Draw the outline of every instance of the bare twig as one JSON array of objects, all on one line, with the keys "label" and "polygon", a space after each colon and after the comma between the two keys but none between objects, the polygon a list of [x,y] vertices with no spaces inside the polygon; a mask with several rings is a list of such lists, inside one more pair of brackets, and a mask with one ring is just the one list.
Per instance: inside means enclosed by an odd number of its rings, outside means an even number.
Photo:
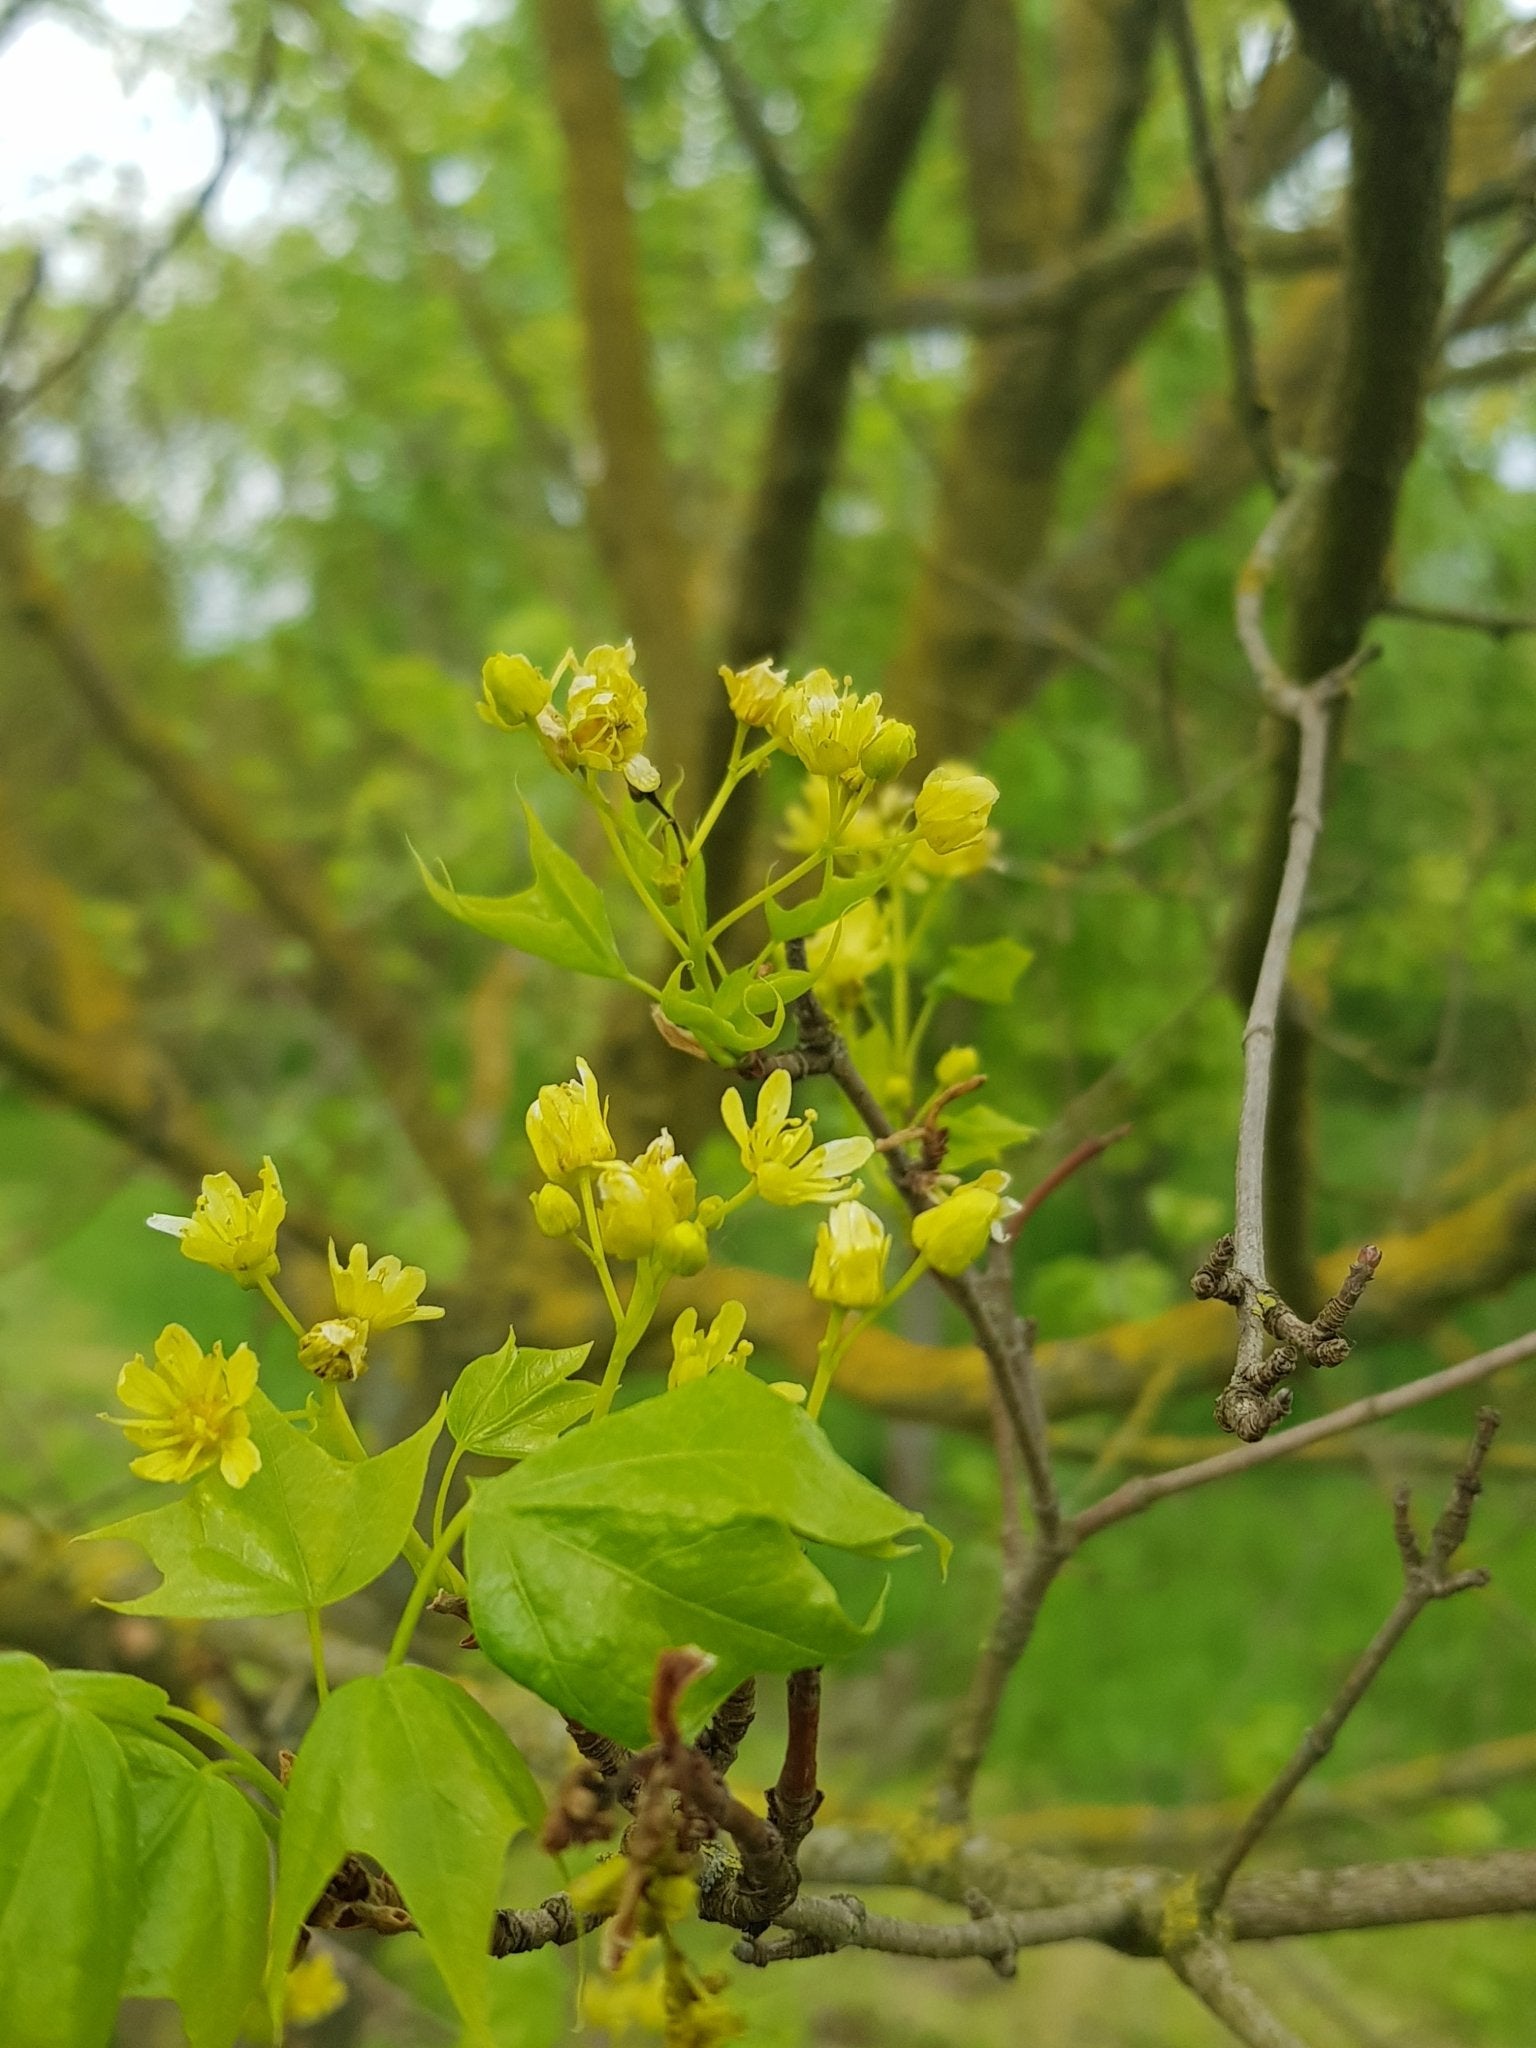
[{"label": "bare twig", "polygon": [[1286,855],[1244,1033],[1244,1078],[1237,1153],[1234,1240],[1227,1294],[1239,1314],[1237,1356],[1232,1376],[1216,1407],[1221,1426],[1253,1442],[1290,1410],[1290,1389],[1279,1385],[1302,1355],[1296,1343],[1283,1341],[1265,1358],[1266,1310],[1275,1303],[1267,1280],[1264,1235],[1266,1135],[1282,996],[1305,896],[1312,858],[1322,827],[1322,807],[1334,704],[1375,650],[1361,650],[1311,683],[1299,684],[1287,676],[1270,650],[1263,626],[1263,599],[1301,497],[1299,493],[1286,500],[1270,519],[1238,580],[1235,609],[1236,629],[1266,707],[1297,726],[1300,744]]},{"label": "bare twig", "polygon": [[698,1738],[697,1746],[718,1774],[724,1776],[735,1763],[741,1744],[752,1725],[756,1714],[756,1681],[750,1678],[744,1681],[722,1703]]},{"label": "bare twig", "polygon": [[1084,1167],[1127,1136],[1133,1127],[1128,1121],[1107,1132],[1082,1141],[1048,1174],[1020,1200],[1019,1207],[1008,1221],[1007,1234],[1010,1239],[1016,1238],[1030,1218],[1057,1189]]},{"label": "bare twig", "polygon": [[1235,418],[1253,453],[1257,469],[1277,498],[1285,495],[1288,485],[1274,437],[1272,409],[1261,396],[1257,370],[1255,338],[1248,305],[1245,270],[1236,240],[1205,97],[1198,43],[1186,0],[1163,0],[1184,100],[1192,165],[1202,201],[1209,261],[1224,318]]},{"label": "bare twig", "polygon": [[1225,1945],[1211,1936],[1203,1936],[1168,1955],[1171,1969],[1246,2048],[1306,2048],[1306,2044],[1267,2007],[1255,1992],[1237,1976]]},{"label": "bare twig", "polygon": [[1459,1391],[1536,1356],[1536,1332],[1532,1332],[1440,1372],[1363,1399],[1277,1435],[1165,1472],[1132,1480],[1076,1516],[1073,1524],[1079,1541],[1146,1509],[1157,1501],[1297,1453],[1314,1444]]},{"label": "bare twig", "polygon": [[1509,613],[1479,608],[1429,605],[1397,597],[1385,599],[1379,608],[1381,615],[1410,620],[1422,624],[1485,633],[1498,642],[1517,634],[1536,632],[1536,614]]},{"label": "bare twig", "polygon": [[1410,1522],[1407,1489],[1400,1489],[1394,1504],[1394,1529],[1404,1569],[1404,1588],[1391,1613],[1355,1664],[1324,1714],[1306,1733],[1292,1757],[1258,1801],[1217,1861],[1200,1881],[1200,1903],[1206,1918],[1217,1909],[1236,1873],[1312,1769],[1328,1755],[1341,1728],[1417,1618],[1431,1602],[1488,1583],[1486,1570],[1450,1571],[1448,1564],[1464,1540],[1481,1483],[1481,1469],[1499,1423],[1495,1410],[1481,1409],[1473,1443],[1425,1551],[1420,1547]]},{"label": "bare twig", "polygon": [[821,239],[822,225],[782,155],[762,113],[754,87],[727,40],[714,33],[701,0],[677,0],[689,27],[715,72],[738,136],[751,160],[767,197],[800,228],[813,245]]},{"label": "bare twig", "polygon": [[73,341],[39,367],[30,379],[13,387],[0,387],[0,427],[7,424],[86,360],[139,300],[145,288],[205,218],[258,119],[273,82],[279,45],[269,25],[260,36],[245,105],[235,117],[222,120],[220,147],[212,171],[167,232],[121,280],[108,297],[85,322]]},{"label": "bare twig", "polygon": [[827,1898],[802,1897],[775,1918],[775,1926],[788,1930],[792,1940],[778,1943],[751,1936],[736,1945],[737,1959],[756,1966],[854,1947],[901,1955],[939,1959],[1010,1957],[1021,1949],[1075,1939],[1102,1939],[1114,1933],[1128,1919],[1128,1901],[1111,1895],[1038,1911],[996,1915],[943,1925],[903,1920],[870,1912],[861,1900],[847,1893]]}]

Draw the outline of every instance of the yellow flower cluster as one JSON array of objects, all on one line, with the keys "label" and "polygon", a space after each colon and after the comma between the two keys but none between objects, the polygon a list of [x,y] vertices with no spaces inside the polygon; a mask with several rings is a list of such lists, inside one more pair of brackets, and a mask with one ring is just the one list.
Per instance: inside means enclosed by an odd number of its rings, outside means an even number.
[{"label": "yellow flower cluster", "polygon": [[286,2024],[302,2028],[315,2025],[334,2014],[348,2000],[348,1989],[329,1953],[322,1950],[310,1953],[292,1966],[285,1977],[283,1991],[283,2017]]},{"label": "yellow flower cluster", "polygon": [[366,1245],[354,1244],[344,1267],[339,1260],[334,1242],[327,1249],[336,1313],[312,1326],[299,1340],[299,1362],[322,1380],[355,1380],[366,1368],[369,1335],[408,1324],[441,1318],[446,1311],[419,1301],[427,1282],[425,1271],[388,1254],[369,1264]]},{"label": "yellow flower cluster", "polygon": [[562,1186],[586,1169],[613,1160],[617,1154],[607,1123],[607,1105],[600,1097],[593,1072],[584,1058],[578,1058],[576,1080],[543,1086],[525,1116],[525,1128],[539,1167],[548,1180]]},{"label": "yellow flower cluster", "polygon": [[230,1174],[221,1171],[204,1177],[191,1217],[157,1214],[148,1217],[149,1227],[178,1237],[184,1256],[233,1276],[243,1288],[256,1288],[280,1269],[275,1243],[287,1206],[273,1161],[267,1157],[261,1165],[258,1190],[247,1196]]},{"label": "yellow flower cluster", "polygon": [[855,1137],[814,1145],[814,1110],[798,1118],[790,1115],[792,1087],[789,1075],[781,1069],[769,1076],[759,1092],[753,1121],[749,1125],[739,1090],[730,1089],[722,1099],[722,1117],[738,1146],[741,1163],[761,1198],[773,1205],[789,1207],[812,1203],[831,1203],[860,1190],[848,1178],[866,1164],[874,1150],[871,1139]]},{"label": "yellow flower cluster", "polygon": [[697,1203],[696,1179],[686,1160],[677,1153],[670,1133],[664,1129],[635,1161],[601,1167],[597,1177],[600,1231],[605,1249],[613,1257],[632,1262],[655,1253],[668,1271],[698,1272],[708,1260],[707,1237],[700,1226],[692,1221]]},{"label": "yellow flower cluster", "polygon": [[953,1278],[978,1259],[991,1241],[1003,1241],[1008,1220],[1021,1206],[1006,1195],[1010,1176],[1000,1171],[988,1171],[973,1182],[953,1189],[941,1202],[921,1212],[912,1222],[912,1243],[934,1271]]},{"label": "yellow flower cluster", "polygon": [[[659,788],[660,773],[643,753],[647,732],[647,694],[633,674],[634,646],[629,641],[620,646],[600,643],[579,661],[571,649],[548,679],[524,655],[492,654],[482,667],[481,718],[508,732],[531,726],[549,758],[565,771],[619,772],[634,791],[647,794]],[[563,713],[554,703],[555,688],[569,674]]]},{"label": "yellow flower cluster", "polygon": [[696,1309],[688,1307],[678,1316],[671,1331],[673,1361],[667,1378],[670,1389],[696,1381],[723,1367],[744,1367],[755,1346],[743,1339],[747,1311],[742,1303],[734,1300],[724,1303],[707,1330],[701,1332]]},{"label": "yellow flower cluster", "polygon": [[850,1200],[837,1203],[817,1232],[809,1285],[813,1297],[827,1306],[864,1311],[876,1307],[885,1292],[885,1273],[892,1240],[880,1218],[861,1202]]},{"label": "yellow flower cluster", "polygon": [[150,1368],[141,1354],[123,1366],[117,1381],[117,1398],[143,1420],[107,1415],[145,1455],[131,1461],[130,1470],[146,1479],[170,1483],[185,1482],[216,1463],[226,1483],[241,1489],[260,1468],[262,1458],[251,1436],[247,1406],[257,1383],[258,1361],[244,1343],[226,1360],[218,1342],[208,1354],[183,1325],[167,1324],[155,1344],[156,1367]]}]

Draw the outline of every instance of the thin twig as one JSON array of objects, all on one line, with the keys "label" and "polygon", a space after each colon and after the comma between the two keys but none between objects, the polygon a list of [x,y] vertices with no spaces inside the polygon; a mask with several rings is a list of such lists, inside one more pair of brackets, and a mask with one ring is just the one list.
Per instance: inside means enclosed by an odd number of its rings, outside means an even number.
[{"label": "thin twig", "polygon": [[753,85],[734,55],[728,41],[716,34],[709,24],[702,0],[677,0],[693,34],[716,73],[738,137],[750,157],[766,194],[776,206],[799,226],[813,245],[822,240],[823,225],[800,189],[763,117]]},{"label": "thin twig", "polygon": [[1381,614],[1423,624],[1484,633],[1498,641],[1517,635],[1536,631],[1536,614],[1509,613],[1478,608],[1431,605],[1395,597],[1384,600],[1379,609]]},{"label": "thin twig", "polygon": [[1170,1953],[1168,1960],[1173,1971],[1234,2036],[1251,2048],[1306,2048],[1306,2044],[1274,2014],[1248,1985],[1238,1978],[1225,1945],[1208,1934]]},{"label": "thin twig", "polygon": [[736,1945],[737,1959],[756,1966],[854,1947],[894,1954],[939,1959],[1006,1957],[1024,1948],[1077,1939],[1105,1939],[1125,1924],[1133,1907],[1127,1897],[1099,1895],[1081,1902],[942,1925],[904,1920],[870,1912],[861,1900],[846,1893],[827,1898],[804,1896],[775,1917],[775,1925],[791,1934],[788,1943],[749,1937]]},{"label": "thin twig", "polygon": [[1184,99],[1191,161],[1203,206],[1208,256],[1224,318],[1234,411],[1238,427],[1251,448],[1259,472],[1277,498],[1284,496],[1289,486],[1274,438],[1272,409],[1261,396],[1257,371],[1255,337],[1249,310],[1244,265],[1237,246],[1204,92],[1198,43],[1186,0],[1163,0]]},{"label": "thin twig", "polygon": [[1104,1528],[1135,1515],[1161,1499],[1244,1472],[1305,1450],[1308,1446],[1402,1412],[1463,1389],[1536,1356],[1536,1331],[1405,1385],[1373,1395],[1277,1435],[1164,1472],[1131,1480],[1073,1518],[1079,1543]]},{"label": "thin twig", "polygon": [[793,1860],[811,1829],[824,1796],[818,1785],[818,1749],[821,1691],[820,1668],[806,1668],[789,1674],[786,1689],[788,1726],[784,1759],[776,1784],[767,1792],[767,1815],[778,1830],[787,1853]]},{"label": "thin twig", "polygon": [[1128,1121],[1105,1133],[1083,1140],[1048,1174],[1020,1200],[1018,1208],[1010,1218],[1006,1227],[1008,1237],[1014,1240],[1031,1217],[1053,1193],[1080,1170],[1129,1134],[1133,1126]]},{"label": "thin twig", "polygon": [[146,287],[204,219],[254,127],[274,80],[279,43],[270,25],[261,34],[245,105],[235,118],[222,123],[220,147],[212,171],[162,239],[125,276],[103,304],[87,320],[74,340],[41,366],[31,379],[16,387],[0,388],[0,426],[7,424],[87,359],[137,302]]},{"label": "thin twig", "polygon": [[1292,1757],[1263,1794],[1199,1886],[1200,1904],[1207,1919],[1219,1906],[1234,1876],[1310,1772],[1329,1754],[1342,1727],[1420,1614],[1432,1602],[1488,1583],[1486,1570],[1450,1572],[1449,1562],[1464,1540],[1481,1483],[1481,1469],[1499,1423],[1495,1410],[1480,1409],[1473,1443],[1433,1532],[1427,1552],[1420,1548],[1410,1523],[1408,1489],[1400,1489],[1394,1501],[1394,1530],[1403,1564],[1404,1588],[1392,1611],[1355,1664],[1324,1714],[1305,1734]]}]

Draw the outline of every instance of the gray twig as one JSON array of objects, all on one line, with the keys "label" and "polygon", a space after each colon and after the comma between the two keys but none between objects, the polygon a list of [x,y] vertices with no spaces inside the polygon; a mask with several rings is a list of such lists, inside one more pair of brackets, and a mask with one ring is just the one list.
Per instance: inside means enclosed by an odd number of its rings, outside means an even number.
[{"label": "gray twig", "polygon": [[756,91],[726,39],[714,33],[701,0],[677,0],[693,34],[716,73],[738,137],[750,157],[766,194],[776,206],[798,225],[813,245],[822,238],[823,225],[801,190],[764,119]]},{"label": "gray twig", "polygon": [[1251,2048],[1306,2048],[1306,2044],[1265,2005],[1255,1992],[1237,1976],[1225,1945],[1208,1934],[1169,1954],[1169,1964],[1179,1978],[1236,2037]]}]

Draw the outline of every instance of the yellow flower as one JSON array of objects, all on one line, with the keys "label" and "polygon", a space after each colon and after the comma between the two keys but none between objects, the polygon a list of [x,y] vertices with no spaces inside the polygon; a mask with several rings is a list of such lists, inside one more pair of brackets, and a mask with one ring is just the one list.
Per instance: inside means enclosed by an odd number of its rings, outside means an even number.
[{"label": "yellow flower", "polygon": [[813,935],[807,942],[807,963],[818,985],[825,987],[837,1008],[846,1008],[858,1000],[867,981],[889,962],[890,936],[885,913],[873,899],[857,904],[835,925]]},{"label": "yellow flower", "polygon": [[847,1177],[866,1164],[874,1150],[871,1139],[858,1137],[836,1140],[814,1148],[814,1111],[798,1119],[789,1115],[792,1087],[789,1074],[779,1069],[764,1083],[758,1095],[754,1120],[749,1126],[740,1094],[734,1087],[722,1099],[722,1118],[738,1146],[741,1162],[762,1198],[775,1206],[796,1206],[813,1202],[833,1202],[858,1191],[858,1184],[850,1185]]},{"label": "yellow flower", "polygon": [[[786,807],[779,845],[802,856],[819,853],[827,845],[831,822],[830,791],[825,778],[810,775],[806,781],[799,799]],[[880,855],[888,844],[894,820],[885,800],[890,793],[883,789],[875,803],[866,802],[843,819],[837,833],[834,851],[841,856]],[[908,807],[908,799],[902,797],[899,807],[903,814]]]},{"label": "yellow flower", "polygon": [[765,658],[740,672],[723,665],[719,670],[734,715],[742,724],[765,729],[771,727],[776,709],[787,687],[787,672],[773,667]]},{"label": "yellow flower", "polygon": [[427,1282],[423,1268],[403,1265],[397,1257],[387,1254],[369,1266],[366,1245],[353,1245],[345,1268],[338,1261],[335,1244],[330,1242],[328,1252],[335,1304],[339,1315],[355,1317],[367,1323],[373,1333],[416,1322],[441,1318],[445,1312],[441,1307],[422,1305],[419,1298]]},{"label": "yellow flower", "polygon": [[706,1332],[699,1332],[697,1311],[690,1306],[678,1316],[672,1330],[673,1361],[667,1384],[672,1389],[703,1378],[720,1367],[743,1367],[755,1347],[742,1337],[747,1313],[743,1304],[733,1299],[723,1304]]},{"label": "yellow flower", "polygon": [[121,1368],[116,1389],[119,1400],[147,1420],[109,1416],[146,1455],[131,1461],[130,1470],[146,1479],[171,1483],[187,1480],[216,1462],[228,1485],[242,1488],[261,1466],[260,1453],[252,1440],[246,1407],[256,1386],[258,1362],[244,1343],[226,1360],[218,1343],[208,1355],[184,1326],[167,1324],[155,1344],[156,1367],[152,1370],[140,1354]]},{"label": "yellow flower", "polygon": [[476,708],[483,721],[508,731],[516,730],[537,717],[550,703],[552,688],[550,681],[525,656],[495,653],[482,666],[482,701]]},{"label": "yellow flower", "polygon": [[872,782],[888,783],[903,772],[915,756],[917,741],[915,729],[903,720],[881,719],[874,736],[861,754],[859,764],[861,773]]},{"label": "yellow flower", "polygon": [[580,1207],[568,1190],[551,1182],[537,1190],[530,1198],[538,1229],[548,1238],[557,1239],[572,1236],[580,1229],[582,1220]]},{"label": "yellow flower", "polygon": [[614,2040],[628,2040],[634,2032],[664,2036],[668,2025],[666,1981],[662,1973],[650,1968],[655,1944],[654,1939],[642,1939],[629,1950],[614,1971],[589,1971],[581,1983],[578,1995],[578,2014],[583,2026],[605,2030]]},{"label": "yellow flower", "polygon": [[615,1159],[615,1148],[606,1123],[606,1105],[600,1100],[595,1079],[585,1059],[578,1058],[576,1080],[543,1086],[526,1114],[525,1127],[539,1166],[549,1180],[563,1181],[588,1167]]},{"label": "yellow flower", "polygon": [[966,768],[962,763],[943,763],[929,774],[919,791],[914,806],[917,828],[924,845],[933,853],[942,856],[968,850],[984,840],[991,810],[1000,792],[989,779]]},{"label": "yellow flower", "polygon": [[783,693],[775,711],[772,729],[776,737],[814,774],[846,776],[858,770],[861,756],[881,728],[881,698],[876,692],[861,697],[846,683],[840,687],[829,672],[820,668]]},{"label": "yellow flower", "polygon": [[892,1241],[878,1215],[857,1201],[843,1201],[831,1209],[825,1222],[818,1228],[809,1285],[813,1297],[825,1304],[853,1309],[873,1308],[885,1292],[885,1269]]},{"label": "yellow flower", "polygon": [[664,1130],[636,1160],[602,1168],[597,1183],[600,1203],[599,1220],[603,1245],[612,1256],[624,1260],[637,1260],[648,1255],[667,1232],[693,1216],[697,1193],[695,1176],[684,1158],[677,1153],[670,1133]]},{"label": "yellow flower", "polygon": [[367,1365],[368,1322],[354,1315],[324,1319],[313,1326],[300,1338],[297,1349],[301,1365],[324,1381],[355,1380],[361,1376]]},{"label": "yellow flower", "polygon": [[632,642],[620,647],[601,645],[590,650],[569,685],[565,710],[565,749],[572,764],[600,771],[621,770],[632,787],[643,792],[659,787],[660,773],[641,751],[647,732],[647,695],[630,670],[635,656]]},{"label": "yellow flower", "polygon": [[147,1219],[151,1228],[179,1237],[183,1256],[231,1275],[242,1287],[251,1288],[280,1270],[275,1241],[287,1208],[277,1173],[270,1158],[262,1160],[259,1191],[247,1196],[230,1174],[221,1172],[205,1176],[191,1218],[156,1213]]},{"label": "yellow flower", "polygon": [[1010,1176],[996,1171],[983,1174],[976,1181],[955,1189],[938,1204],[920,1213],[912,1223],[912,1242],[936,1272],[949,1277],[956,1276],[981,1256],[990,1239],[1004,1240],[1006,1220],[1018,1211],[1019,1204],[1005,1196]]},{"label": "yellow flower", "polygon": [[927,886],[925,878],[952,881],[964,880],[996,865],[1001,836],[989,827],[979,839],[950,853],[936,853],[927,842],[920,838],[913,845],[909,863],[905,873],[909,887],[917,891]]},{"label": "yellow flower", "polygon": [[348,1990],[329,1953],[319,1950],[306,1956],[289,1970],[284,1982],[283,2015],[286,2024],[299,2027],[314,2025],[336,2012],[348,1999]]}]

